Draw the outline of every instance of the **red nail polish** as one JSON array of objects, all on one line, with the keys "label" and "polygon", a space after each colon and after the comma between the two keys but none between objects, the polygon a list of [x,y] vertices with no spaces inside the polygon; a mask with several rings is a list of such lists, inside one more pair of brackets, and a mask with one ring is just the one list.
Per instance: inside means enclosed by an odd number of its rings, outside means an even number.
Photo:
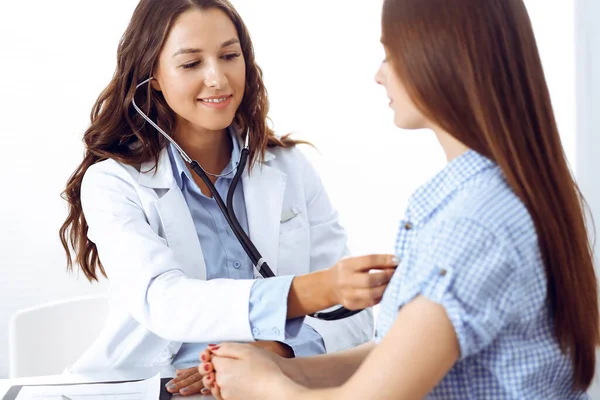
[{"label": "red nail polish", "polygon": [[208,347],[212,347],[216,346],[216,344],[208,344]]},{"label": "red nail polish", "polygon": [[219,346],[215,346],[210,349],[213,351],[218,350],[220,347]]},{"label": "red nail polish", "polygon": [[204,366],[204,370],[206,371],[210,371],[208,370],[210,369],[208,364],[205,364]]},{"label": "red nail polish", "polygon": [[203,354],[202,353],[201,359],[203,362],[206,361],[206,356]]}]

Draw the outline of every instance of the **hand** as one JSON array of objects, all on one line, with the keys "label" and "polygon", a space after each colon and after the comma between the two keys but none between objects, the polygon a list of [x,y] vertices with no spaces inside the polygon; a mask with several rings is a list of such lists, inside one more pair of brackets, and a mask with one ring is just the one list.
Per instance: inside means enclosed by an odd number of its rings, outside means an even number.
[{"label": "hand", "polygon": [[273,357],[278,357],[269,352],[246,344],[226,343],[208,349],[201,354],[204,361],[199,367],[199,372],[203,377],[203,382],[206,388],[210,389],[213,396],[218,399],[230,400],[241,399],[257,399],[264,400],[275,396],[279,399],[286,393],[297,390],[297,386],[283,374]]},{"label": "hand", "polygon": [[[213,396],[219,399],[218,393],[219,391],[215,381],[215,376],[216,372],[211,361],[213,354],[211,350],[219,347],[215,345],[209,345],[200,355],[201,364],[197,368],[196,372],[199,373],[201,380],[203,377],[203,382],[202,386],[205,388],[201,390],[201,394],[208,394],[212,392]],[[239,344],[242,346],[251,346],[257,349],[261,356],[269,359],[279,366],[281,366],[286,359],[285,359],[272,350],[267,348],[270,344],[279,342],[256,342],[244,344]]]},{"label": "hand", "polygon": [[202,382],[202,376],[199,374],[198,367],[189,368],[180,370],[176,370],[176,376],[166,384],[167,391],[171,393],[178,393],[183,396],[193,395],[200,393],[204,386]]},{"label": "hand", "polygon": [[[200,393],[204,387],[202,381],[202,377],[199,372],[198,367],[194,367],[175,371],[177,376],[166,384],[167,391],[171,393],[178,393],[183,396],[194,395]],[[266,350],[273,356],[271,358],[275,361],[276,357],[293,358],[294,356],[293,350],[287,345],[276,341],[260,341],[249,343],[249,345]],[[205,352],[201,353],[202,356]]]},{"label": "hand", "polygon": [[[367,256],[347,258],[340,261],[328,270],[331,284],[333,301],[351,310],[363,309],[377,304],[380,302],[387,285],[391,279],[399,262],[395,256],[391,255],[369,255]],[[368,273],[370,270],[378,270],[380,271]]]}]

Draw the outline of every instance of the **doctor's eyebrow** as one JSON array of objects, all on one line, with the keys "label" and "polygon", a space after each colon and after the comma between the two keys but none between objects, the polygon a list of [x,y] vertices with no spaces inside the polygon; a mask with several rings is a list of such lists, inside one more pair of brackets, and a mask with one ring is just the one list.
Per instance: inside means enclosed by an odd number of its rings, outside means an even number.
[{"label": "doctor's eyebrow", "polygon": [[[203,49],[195,48],[181,48],[174,53],[172,57],[175,57],[182,54],[191,54],[200,53],[204,51]],[[231,38],[233,39],[228,40],[221,44],[221,48],[224,48],[234,44],[240,44],[239,39],[235,38]]]}]

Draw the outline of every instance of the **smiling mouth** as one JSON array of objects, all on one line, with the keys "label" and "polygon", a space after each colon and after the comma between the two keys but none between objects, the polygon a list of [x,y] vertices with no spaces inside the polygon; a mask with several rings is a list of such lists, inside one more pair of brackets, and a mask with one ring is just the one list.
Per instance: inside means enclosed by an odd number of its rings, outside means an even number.
[{"label": "smiling mouth", "polygon": [[211,104],[217,104],[222,103],[226,101],[232,97],[232,95],[228,95],[228,96],[219,97],[217,98],[213,98],[199,99],[201,102]]}]

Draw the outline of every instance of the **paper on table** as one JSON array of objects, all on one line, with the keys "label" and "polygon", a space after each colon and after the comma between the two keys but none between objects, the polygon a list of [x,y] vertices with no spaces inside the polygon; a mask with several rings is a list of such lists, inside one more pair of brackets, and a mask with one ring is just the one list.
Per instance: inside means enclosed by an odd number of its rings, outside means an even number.
[{"label": "paper on table", "polygon": [[160,395],[160,374],[157,374],[151,378],[135,382],[114,383],[104,384],[83,384],[63,385],[41,386],[23,386],[15,400],[120,400],[158,400]]}]

